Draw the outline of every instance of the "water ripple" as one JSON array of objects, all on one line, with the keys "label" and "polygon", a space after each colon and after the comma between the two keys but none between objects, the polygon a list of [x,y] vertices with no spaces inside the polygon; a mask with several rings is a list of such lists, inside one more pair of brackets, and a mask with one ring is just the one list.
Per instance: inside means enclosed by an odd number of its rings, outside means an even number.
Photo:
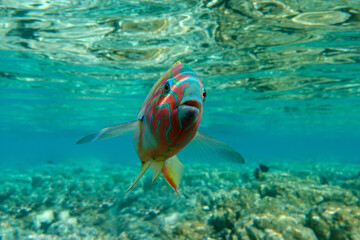
[{"label": "water ripple", "polygon": [[[5,0],[0,3],[0,88],[5,89],[16,89],[30,91],[42,88],[45,92],[32,95],[34,99],[43,94],[44,102],[27,103],[25,99],[21,110],[24,114],[9,113],[7,117],[18,118],[20,122],[35,123],[40,118],[30,118],[32,110],[43,111],[46,100],[53,102],[47,91],[56,91],[57,101],[63,103],[49,106],[58,117],[72,109],[80,116],[85,114],[88,118],[95,118],[101,113],[110,122],[113,116],[123,120],[135,112],[147,91],[161,74],[177,60],[191,64],[202,77],[213,98],[209,98],[209,115],[227,111],[234,114],[249,112],[265,114],[262,104],[269,107],[275,99],[280,106],[266,108],[276,114],[286,109],[298,109],[299,119],[305,118],[303,108],[312,111],[325,111],[322,107],[306,108],[307,100],[316,100],[315,105],[323,106],[322,100],[359,97],[360,24],[360,3],[356,0],[341,0],[316,2],[286,0],[282,1],[268,0],[201,0],[173,1],[147,0],[141,1],[89,0],[84,1],[52,0],[27,0],[19,1]],[[338,114],[351,109],[350,105],[342,110],[340,102],[326,108],[326,113]],[[118,111],[120,102],[128,98],[135,99]],[[75,117],[72,125],[83,124],[81,117]],[[229,106],[215,107],[226,101]],[[1,97],[1,101],[7,101],[8,97]],[[321,122],[321,117],[311,122]],[[77,104],[70,103],[72,98]],[[247,104],[238,104],[244,100]],[[296,101],[297,108],[291,101]]]}]

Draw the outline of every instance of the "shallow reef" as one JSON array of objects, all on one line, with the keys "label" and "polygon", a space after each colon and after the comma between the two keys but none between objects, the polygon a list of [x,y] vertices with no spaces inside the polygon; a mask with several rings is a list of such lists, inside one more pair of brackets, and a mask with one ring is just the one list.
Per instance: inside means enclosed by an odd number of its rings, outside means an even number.
[{"label": "shallow reef", "polygon": [[124,193],[138,171],[138,166],[123,166],[118,163],[103,162],[96,160],[89,160],[85,162],[69,161],[62,163],[41,165],[25,170],[3,169],[0,178],[0,231],[1,239],[161,239],[239,239],[247,240],[304,239],[324,240],[331,239],[360,239],[360,179],[359,164],[342,164],[338,163],[289,161],[265,162],[271,168],[258,179],[254,178],[255,163],[243,165],[225,164],[218,166],[185,163],[186,167],[179,196],[169,187],[161,177],[152,185],[149,172],[128,194]]}]

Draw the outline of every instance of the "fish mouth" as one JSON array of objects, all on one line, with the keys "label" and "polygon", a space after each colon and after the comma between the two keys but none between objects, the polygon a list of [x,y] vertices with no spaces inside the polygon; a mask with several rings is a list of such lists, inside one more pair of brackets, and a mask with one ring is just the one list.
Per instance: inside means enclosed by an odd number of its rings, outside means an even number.
[{"label": "fish mouth", "polygon": [[183,102],[179,105],[184,106],[186,106],[195,108],[200,110],[201,106],[201,103],[199,101],[195,100],[188,100]]}]

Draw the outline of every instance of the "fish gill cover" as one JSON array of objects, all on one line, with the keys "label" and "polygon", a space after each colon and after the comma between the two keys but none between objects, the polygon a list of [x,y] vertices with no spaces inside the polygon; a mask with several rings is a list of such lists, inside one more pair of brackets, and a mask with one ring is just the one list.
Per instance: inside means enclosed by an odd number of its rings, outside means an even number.
[{"label": "fish gill cover", "polygon": [[[359,203],[360,189],[359,163],[360,117],[360,4],[358,0],[310,1],[276,0],[218,0],[132,1],[2,0],[0,4],[0,172],[0,238],[7,239],[222,239],[360,239]],[[181,156],[185,169],[177,197],[161,178],[151,185],[151,176],[145,175],[134,190],[124,194],[138,172],[140,163],[133,149],[131,137],[125,136],[88,145],[80,146],[74,144],[80,137],[100,128],[134,120],[143,101],[156,80],[178,60],[191,66],[201,79],[207,91],[199,130],[227,143],[244,156],[246,164],[240,165],[224,162],[220,156],[215,162],[202,158],[201,145],[196,145]],[[270,171],[260,171],[259,163],[268,167]]]}]

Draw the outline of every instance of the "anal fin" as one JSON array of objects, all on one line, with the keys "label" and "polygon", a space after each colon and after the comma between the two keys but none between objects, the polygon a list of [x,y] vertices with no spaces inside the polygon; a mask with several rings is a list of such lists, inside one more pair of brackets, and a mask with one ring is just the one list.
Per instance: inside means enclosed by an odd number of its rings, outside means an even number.
[{"label": "anal fin", "polygon": [[162,170],[164,176],[169,185],[175,190],[178,195],[179,195],[177,189],[180,183],[183,173],[184,167],[182,163],[179,160],[175,154],[174,156],[166,160],[164,166]]}]

